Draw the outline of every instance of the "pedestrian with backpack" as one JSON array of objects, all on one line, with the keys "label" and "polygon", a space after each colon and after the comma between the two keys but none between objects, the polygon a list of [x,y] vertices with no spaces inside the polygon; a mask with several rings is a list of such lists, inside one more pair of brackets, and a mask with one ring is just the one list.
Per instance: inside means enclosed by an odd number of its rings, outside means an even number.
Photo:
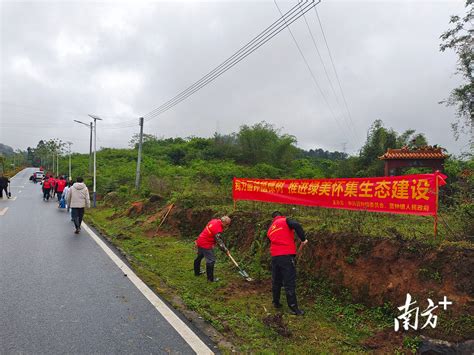
[{"label": "pedestrian with backpack", "polygon": [[69,214],[70,209],[69,205],[67,203],[67,198],[68,192],[71,186],[71,182],[69,181],[67,182],[62,194],[62,200],[64,200],[66,205],[67,211]]},{"label": "pedestrian with backpack", "polygon": [[64,190],[66,185],[66,180],[61,176],[56,182],[56,191],[58,202],[60,201]]}]

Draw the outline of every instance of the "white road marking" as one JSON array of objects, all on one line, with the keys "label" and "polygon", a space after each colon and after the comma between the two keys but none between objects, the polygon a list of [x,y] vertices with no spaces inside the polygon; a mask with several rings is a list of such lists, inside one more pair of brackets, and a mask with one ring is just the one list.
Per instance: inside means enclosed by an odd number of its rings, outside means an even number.
[{"label": "white road marking", "polygon": [[0,210],[0,216],[1,216],[5,215],[6,211],[7,213],[8,207],[6,207]]},{"label": "white road marking", "polygon": [[11,178],[9,179],[11,180],[21,173],[22,172],[26,170],[28,168],[26,168],[22,170],[16,174]]},{"label": "white road marking", "polygon": [[197,354],[213,354],[213,351],[169,308],[122,260],[83,222],[83,226],[86,231],[91,237],[104,251],[127,277],[150,302],[156,309],[182,337]]}]

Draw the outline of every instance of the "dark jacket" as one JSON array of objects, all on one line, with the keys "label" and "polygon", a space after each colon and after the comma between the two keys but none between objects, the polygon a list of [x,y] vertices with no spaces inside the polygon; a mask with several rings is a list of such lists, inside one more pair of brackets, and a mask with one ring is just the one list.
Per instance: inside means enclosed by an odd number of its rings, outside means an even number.
[{"label": "dark jacket", "polygon": [[10,182],[8,178],[6,177],[0,177],[0,187],[3,188],[7,187]]}]

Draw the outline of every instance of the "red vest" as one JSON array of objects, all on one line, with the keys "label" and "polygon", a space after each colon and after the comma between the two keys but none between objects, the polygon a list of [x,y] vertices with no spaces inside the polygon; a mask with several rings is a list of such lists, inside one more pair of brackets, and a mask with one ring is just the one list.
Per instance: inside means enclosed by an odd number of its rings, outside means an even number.
[{"label": "red vest", "polygon": [[268,231],[267,235],[271,242],[270,250],[271,256],[288,255],[296,255],[296,247],[294,239],[294,232],[288,226],[286,221],[286,217],[282,216],[278,216],[274,218],[273,222]]},{"label": "red vest", "polygon": [[59,192],[63,192],[66,185],[66,180],[64,180],[60,179],[62,180],[57,180],[56,185],[56,191]]},{"label": "red vest", "polygon": [[48,189],[52,188],[51,187],[51,184],[49,180],[50,179],[46,180],[43,182],[43,188]]},{"label": "red vest", "polygon": [[201,248],[210,249],[214,248],[215,242],[215,235],[223,231],[222,221],[219,219],[212,219],[206,226],[201,233],[196,241],[196,245]]}]

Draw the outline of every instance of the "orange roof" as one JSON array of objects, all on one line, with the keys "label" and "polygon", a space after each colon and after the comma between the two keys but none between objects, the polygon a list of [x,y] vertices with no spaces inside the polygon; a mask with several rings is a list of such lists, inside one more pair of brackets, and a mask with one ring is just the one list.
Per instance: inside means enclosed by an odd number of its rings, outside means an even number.
[{"label": "orange roof", "polygon": [[378,158],[382,160],[389,159],[444,159],[448,156],[442,152],[442,148],[434,148],[428,147],[430,148],[423,148],[412,150],[406,148],[398,149],[388,149],[386,153]]}]

